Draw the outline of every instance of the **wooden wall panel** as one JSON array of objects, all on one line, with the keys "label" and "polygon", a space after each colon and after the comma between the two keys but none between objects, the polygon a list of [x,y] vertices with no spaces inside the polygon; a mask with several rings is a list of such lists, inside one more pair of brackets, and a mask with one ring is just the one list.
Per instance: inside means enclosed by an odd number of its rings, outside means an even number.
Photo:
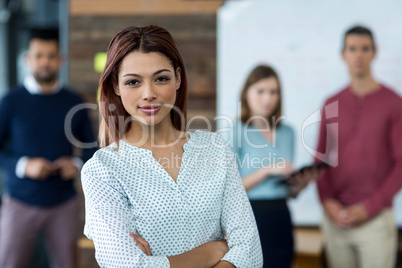
[{"label": "wooden wall panel", "polygon": [[70,14],[74,16],[79,15],[131,15],[140,14],[144,15],[149,14],[151,15],[178,14],[186,15],[191,14],[215,14],[217,9],[223,4],[224,0],[116,0],[112,1],[108,0],[70,0]]}]

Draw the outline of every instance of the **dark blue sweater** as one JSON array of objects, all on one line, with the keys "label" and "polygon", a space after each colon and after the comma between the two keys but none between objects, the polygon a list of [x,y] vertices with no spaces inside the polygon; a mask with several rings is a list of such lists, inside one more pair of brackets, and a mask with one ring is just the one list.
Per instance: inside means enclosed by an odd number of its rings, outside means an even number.
[{"label": "dark blue sweater", "polygon": [[[0,101],[0,168],[6,170],[5,183],[5,193],[25,203],[36,206],[52,206],[60,204],[75,195],[74,180],[63,181],[59,175],[50,177],[42,181],[27,178],[21,179],[16,176],[16,165],[21,156],[34,157],[41,157],[53,161],[64,156],[73,156],[73,146],[66,137],[64,126],[66,117],[71,108],[83,102],[81,98],[63,88],[58,93],[47,95],[32,95],[21,85],[14,89]],[[95,140],[87,110],[82,109],[72,117],[71,129],[74,137],[81,142],[91,142]],[[97,149],[82,149],[82,161],[87,161]]]}]

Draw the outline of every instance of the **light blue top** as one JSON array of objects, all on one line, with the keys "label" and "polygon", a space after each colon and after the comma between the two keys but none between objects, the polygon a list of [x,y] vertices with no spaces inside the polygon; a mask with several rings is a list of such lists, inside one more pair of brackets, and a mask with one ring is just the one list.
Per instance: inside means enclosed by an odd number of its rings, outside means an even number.
[{"label": "light blue top", "polygon": [[[272,143],[266,138],[258,127],[251,125],[246,126],[243,122],[235,125],[231,134],[225,133],[225,140],[231,147],[234,152],[238,154],[237,159],[241,177],[245,177],[263,167],[281,167],[285,161],[292,163],[294,158],[294,151],[295,145],[294,136],[294,132],[292,128],[282,123],[276,130]],[[266,178],[263,182],[259,184],[247,192],[249,199],[254,200],[283,199],[289,196],[288,186],[278,183],[280,177],[271,176]]]},{"label": "light blue top", "polygon": [[[238,267],[262,267],[262,255],[259,237],[253,213],[241,180],[233,153],[220,136],[215,133],[198,131],[189,133],[190,139],[183,147],[184,151],[180,171],[176,183],[153,156],[151,151],[132,146],[121,139],[119,149],[113,144],[97,151],[93,157],[86,163],[82,171],[82,183],[85,196],[86,220],[84,231],[85,235],[94,241],[96,253],[95,257],[101,267],[170,267],[167,257],[183,253],[210,241],[220,240],[226,237],[230,251],[222,258]],[[146,256],[136,245],[134,241],[129,235],[130,231],[139,235],[149,242],[153,256]]]}]

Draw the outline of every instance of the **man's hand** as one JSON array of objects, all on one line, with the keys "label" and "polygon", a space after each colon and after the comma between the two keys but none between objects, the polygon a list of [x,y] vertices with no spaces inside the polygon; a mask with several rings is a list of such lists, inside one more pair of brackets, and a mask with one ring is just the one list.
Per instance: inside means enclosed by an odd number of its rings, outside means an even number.
[{"label": "man's hand", "polygon": [[343,222],[348,226],[350,227],[354,227],[359,225],[365,222],[369,219],[369,216],[367,211],[363,204],[359,203],[351,206],[341,211],[340,217],[341,217]]},{"label": "man's hand", "polygon": [[52,162],[49,161],[43,158],[29,158],[26,167],[25,171],[25,175],[30,178],[36,180],[44,180],[48,178],[49,176],[54,175],[57,173],[57,169]]},{"label": "man's hand", "polygon": [[359,225],[365,222],[370,218],[367,211],[363,204],[356,204],[349,207],[344,207],[337,201],[333,199],[329,199],[324,202],[324,208],[326,212],[335,225],[345,228],[351,228]]},{"label": "man's hand", "polygon": [[344,208],[337,200],[333,199],[329,199],[324,202],[323,206],[325,211],[334,224],[338,226],[339,227],[348,227],[348,225],[346,221],[345,222]]},{"label": "man's hand", "polygon": [[62,179],[65,180],[69,180],[74,179],[77,175],[79,171],[77,167],[74,164],[71,157],[62,157],[53,162],[54,165],[60,173]]}]

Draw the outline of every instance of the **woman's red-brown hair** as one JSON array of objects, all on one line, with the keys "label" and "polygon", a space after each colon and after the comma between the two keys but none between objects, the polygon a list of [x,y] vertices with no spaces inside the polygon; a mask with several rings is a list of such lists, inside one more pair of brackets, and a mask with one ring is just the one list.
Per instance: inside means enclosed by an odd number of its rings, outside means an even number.
[{"label": "woman's red-brown hair", "polygon": [[[118,145],[120,139],[131,126],[130,116],[123,106],[121,97],[116,94],[115,90],[118,86],[118,76],[120,65],[125,56],[132,52],[137,51],[144,53],[156,52],[165,55],[170,61],[176,71],[179,67],[180,72],[181,82],[180,86],[176,93],[175,109],[172,109],[170,115],[174,127],[179,130],[184,130],[186,121],[187,95],[187,78],[184,63],[177,46],[174,40],[168,31],[161,27],[152,25],[144,27],[129,27],[118,32],[111,41],[108,47],[106,64],[99,83],[100,89],[99,99],[102,118],[99,134],[100,147],[106,146],[114,142]],[[124,121],[129,120],[122,129],[120,118],[124,118]],[[177,108],[180,112],[175,111]]]},{"label": "woman's red-brown hair", "polygon": [[280,81],[278,75],[272,67],[264,65],[260,65],[255,67],[248,76],[242,90],[241,95],[241,114],[240,118],[241,122],[246,123],[252,117],[251,112],[249,106],[247,102],[247,92],[250,86],[258,82],[263,79],[273,77],[277,80],[278,84],[279,96],[278,104],[272,114],[267,116],[267,121],[271,126],[276,124],[276,126],[280,126],[280,121],[275,122],[281,117],[282,113],[282,107],[281,86]]}]

